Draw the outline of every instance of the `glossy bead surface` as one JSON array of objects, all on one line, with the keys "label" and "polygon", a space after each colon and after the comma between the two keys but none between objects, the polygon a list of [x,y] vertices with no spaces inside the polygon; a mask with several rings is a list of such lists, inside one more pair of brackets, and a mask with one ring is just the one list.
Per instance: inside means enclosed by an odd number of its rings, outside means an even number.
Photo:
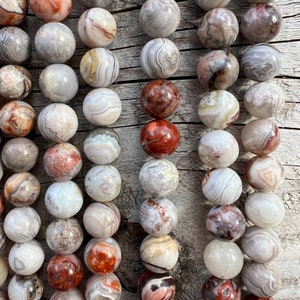
[{"label": "glossy bead surface", "polygon": [[78,21],[78,33],[81,40],[84,44],[91,48],[105,47],[112,43],[115,38],[117,30],[117,25],[115,20],[112,14],[108,11],[104,9],[99,7],[95,7],[87,10],[82,13]]},{"label": "glossy bead surface", "polygon": [[86,83],[91,86],[95,88],[107,87],[113,83],[117,78],[119,74],[119,62],[117,57],[114,53],[109,50],[102,48],[94,48],[85,53],[81,60],[80,65],[80,72],[81,76]]},{"label": "glossy bead surface", "polygon": [[5,27],[0,30],[0,61],[10,64],[21,64],[27,60],[30,56],[31,52],[31,44],[29,35],[25,31],[20,28],[13,26],[8,26],[10,27]]},{"label": "glossy bead surface", "polygon": [[96,164],[107,164],[111,163],[116,160],[119,156],[121,151],[120,139],[117,133],[113,129],[107,128],[96,128],[88,133],[83,143],[83,149],[85,154],[89,160]]},{"label": "glossy bead surface", "polygon": [[168,199],[164,198],[149,198],[143,202],[140,208],[140,223],[144,230],[149,234],[154,236],[158,236],[168,234],[174,229],[178,222],[178,218],[177,209],[173,202]]},{"label": "glossy bead surface", "polygon": [[33,168],[36,163],[38,158],[39,150],[36,144],[31,140],[27,138],[23,137],[18,137],[9,140],[6,142],[2,150],[1,156],[3,164],[9,169],[13,170],[15,172],[26,172]]},{"label": "glossy bead surface", "polygon": [[241,300],[241,292],[236,282],[231,279],[227,280],[222,279],[212,276],[211,275],[204,283],[202,287],[202,292],[203,300]]},{"label": "glossy bead surface", "polygon": [[112,238],[102,239],[96,239],[94,238],[89,241],[85,248],[84,253],[84,259],[85,263],[89,270],[98,275],[110,274],[115,271],[118,267],[121,261],[121,250],[119,245],[116,240]]},{"label": "glossy bead surface", "polygon": [[98,165],[100,166],[95,166],[90,169],[86,174],[84,181],[86,193],[94,200],[98,202],[106,202],[110,201],[114,199],[119,195],[121,188],[121,176],[117,168],[111,165]]},{"label": "glossy bead surface", "polygon": [[77,76],[74,70],[69,66],[65,64],[53,64],[46,67],[41,73],[39,77],[39,86],[43,95],[48,99],[53,102],[60,102],[64,103],[69,101],[73,99],[77,93],[79,85]]},{"label": "glossy bead surface", "polygon": [[87,280],[85,292],[85,299],[88,300],[120,300],[121,298],[122,287],[120,281],[117,276],[113,273],[109,273],[111,274],[99,275],[94,275],[92,276]]},{"label": "glossy bead surface", "polygon": [[36,33],[34,41],[35,48],[41,59],[49,63],[63,63],[69,60],[73,55],[75,51],[76,47],[76,43],[75,38],[73,33],[69,27],[62,23],[56,22],[51,22],[41,26]]},{"label": "glossy bead surface", "polygon": [[27,11],[28,7],[27,0],[18,0],[14,1],[8,0],[3,0],[5,1],[1,1],[0,8],[0,25],[9,26],[13,26],[21,24],[25,19],[27,15]]},{"label": "glossy bead surface", "polygon": [[[4,256],[0,256],[0,287],[4,284],[8,276],[8,264],[7,260]],[[1,296],[0,298],[1,300]]]},{"label": "glossy bead surface", "polygon": [[[57,143],[65,142],[72,138],[75,134],[78,128],[78,120],[77,116],[75,112],[71,107],[66,104],[62,103],[53,103],[44,107],[40,113],[37,122],[38,128],[40,132],[44,138]],[[61,116],[59,117],[60,122],[57,122],[57,116]]]},{"label": "glossy bead surface", "polygon": [[46,272],[47,274],[47,278],[48,282],[51,286],[57,290],[62,291],[66,291],[76,287],[80,284],[83,278],[84,271],[83,266],[81,262],[76,255],[72,254],[64,255],[57,254],[52,257],[48,263]]},{"label": "glossy bead surface", "polygon": [[239,74],[239,63],[235,56],[231,53],[227,51],[221,50],[213,50],[200,58],[198,62],[197,69],[198,80],[205,89],[214,89],[225,90],[232,86],[235,82]]},{"label": "glossy bead surface", "polygon": [[106,88],[98,88],[92,90],[86,95],[84,99],[82,109],[83,107],[83,113],[85,117],[88,121],[94,125],[99,126],[107,126],[111,125],[117,121],[120,116],[122,109],[122,103],[120,98],[118,94],[114,91],[110,89]]},{"label": "glossy bead surface", "polygon": [[245,178],[249,185],[255,189],[261,192],[268,192],[275,191],[282,183],[284,179],[284,170],[283,166],[280,161],[276,158],[271,156],[265,155],[263,156],[256,156],[249,160],[246,166]]},{"label": "glossy bead surface", "polygon": [[56,291],[50,298],[50,300],[85,300],[84,296],[83,295],[79,289],[75,288],[72,289],[67,291]]},{"label": "glossy bead surface", "polygon": [[241,275],[242,275],[242,279],[245,285],[250,292],[259,297],[266,298],[274,295],[280,290],[282,281],[279,272],[270,264],[263,264],[257,263],[252,261],[246,264],[243,269]]},{"label": "glossy bead surface", "polygon": [[162,119],[166,118],[176,111],[179,105],[180,101],[180,96],[179,91],[175,85],[171,82],[163,79],[157,79],[151,81],[145,85],[141,93],[140,101],[143,111],[151,117],[157,119]]},{"label": "glossy bead surface", "polygon": [[163,197],[175,191],[179,182],[179,173],[175,165],[171,162],[165,159],[153,159],[146,162],[142,167],[139,174],[139,179],[141,186],[146,193],[154,197]]},{"label": "glossy bead surface", "polygon": [[139,18],[139,22],[144,32],[149,36],[153,38],[162,38],[167,37],[174,33],[179,25],[181,16],[180,9],[176,1],[172,0],[147,0],[142,6],[140,10]]},{"label": "glossy bead surface", "polygon": [[207,215],[206,220],[206,226],[207,230],[213,234],[218,238],[226,240],[235,241],[239,239],[244,233],[246,228],[245,226],[246,224],[245,218],[243,214],[236,206],[230,205],[223,206],[216,206],[210,209]]},{"label": "glossy bead surface", "polygon": [[282,250],[280,240],[276,232],[269,228],[261,228],[254,226],[247,229],[241,240],[241,245],[242,249],[247,255],[251,259],[256,262],[261,263],[265,263],[270,261],[274,259],[280,255]]},{"label": "glossy bead surface", "polygon": [[84,235],[83,231],[80,224],[77,219],[73,218],[69,218],[65,219],[56,219],[51,222],[48,226],[46,230],[46,240],[47,244],[51,250],[58,254],[69,254],[73,253],[78,250],[82,243]]},{"label": "glossy bead surface", "polygon": [[213,9],[213,8],[222,7],[226,6],[230,1],[231,0],[195,0],[196,4],[202,8],[202,9],[207,11]]},{"label": "glossy bead surface", "polygon": [[145,267],[149,270],[156,273],[162,274],[172,270],[175,266],[179,257],[178,248],[177,242],[171,237],[169,235],[155,236],[147,235],[143,240],[140,246],[140,256]]},{"label": "glossy bead surface", "polygon": [[241,19],[240,30],[244,38],[248,41],[252,43],[259,43],[266,42],[272,39],[277,36],[280,31],[282,22],[282,18],[281,14],[274,6],[267,4],[260,4],[250,8],[246,13],[244,13]]},{"label": "glossy bead surface", "polygon": [[120,225],[121,219],[120,212],[116,205],[112,203],[91,203],[85,210],[83,216],[83,224],[86,230],[92,237],[97,238],[102,238],[100,239],[108,238],[114,235],[117,231]]},{"label": "glossy bead surface", "polygon": [[45,195],[45,199],[44,199],[46,207],[49,213],[55,217],[60,218],[69,218],[73,216],[79,212],[83,204],[83,196],[81,191],[79,187],[75,182],[71,181],[64,182],[55,182],[50,185],[46,191]]},{"label": "glossy bead surface", "polygon": [[159,274],[151,272],[146,269],[141,275],[138,280],[138,292],[142,300],[151,300],[166,299],[173,300],[175,299],[176,289],[175,280],[168,274]]},{"label": "glossy bead surface", "polygon": [[177,148],[179,146],[180,136],[179,130],[177,128],[174,124],[166,120],[152,120],[144,125],[141,130],[140,135],[140,142],[143,149],[147,154],[155,158],[163,158],[168,156],[174,152]]},{"label": "glossy bead surface", "polygon": [[45,255],[43,250],[39,242],[35,240],[33,240],[23,243],[18,243],[14,244],[10,250],[8,259],[10,268],[17,274],[25,276],[30,275],[38,271],[41,267],[44,261]]},{"label": "glossy bead surface", "polygon": [[32,130],[35,124],[36,114],[34,108],[26,102],[17,100],[13,101],[7,103],[3,105],[0,111],[0,127],[3,132],[10,136],[16,137],[20,137],[28,135]]},{"label": "glossy bead surface", "polygon": [[241,61],[241,68],[245,76],[250,79],[257,81],[266,81],[274,77],[279,74],[281,68],[282,62],[281,53],[275,48],[266,44],[260,44],[249,47],[246,51],[242,56]]},{"label": "glossy bead surface", "polygon": [[0,97],[4,98],[7,100],[21,100],[25,98],[30,94],[32,87],[32,79],[30,74],[28,70],[23,67],[19,65],[4,65],[0,70]]},{"label": "glossy bead surface", "polygon": [[223,129],[229,126],[236,121],[239,115],[239,110],[240,108],[239,103],[235,96],[229,92],[224,90],[215,90],[217,91],[212,91],[205,94],[201,97],[198,107],[198,115],[202,123],[209,128],[216,129]]},{"label": "glossy bead surface", "polygon": [[233,242],[224,241],[216,239],[214,239],[207,245],[204,251],[203,258],[204,256],[204,262],[206,267],[211,274],[219,278],[224,279],[230,279],[238,275],[242,269],[243,265],[243,254],[238,246]]},{"label": "glossy bead surface", "polygon": [[257,226],[265,228],[269,228],[274,227],[278,225],[282,222],[285,212],[285,210],[283,202],[276,194],[272,193],[268,193],[254,192],[247,197],[245,204],[245,212],[247,217],[251,222]]},{"label": "glossy bead surface", "polygon": [[166,78],[170,77],[175,74],[179,67],[180,61],[180,55],[179,50],[175,44],[171,40],[164,38],[156,38],[147,42],[142,49],[140,56],[140,61],[143,72],[149,77],[153,79],[162,78]]}]

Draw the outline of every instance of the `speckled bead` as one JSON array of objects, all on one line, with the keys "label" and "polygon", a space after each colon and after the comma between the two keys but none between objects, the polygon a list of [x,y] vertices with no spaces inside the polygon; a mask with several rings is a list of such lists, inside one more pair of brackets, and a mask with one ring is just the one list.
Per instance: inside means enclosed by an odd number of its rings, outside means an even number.
[{"label": "speckled bead", "polygon": [[4,0],[6,1],[1,1],[0,8],[0,25],[9,26],[15,26],[21,24],[25,19],[27,15],[28,5],[27,0],[18,0],[14,1],[8,0]]},{"label": "speckled bead", "polygon": [[50,298],[50,300],[85,300],[84,296],[78,288],[73,288],[73,289],[66,291],[56,291]]},{"label": "speckled bead", "polygon": [[[4,256],[0,256],[0,272],[1,270],[0,275],[0,287],[5,283],[8,276],[8,264],[7,260]],[[0,297],[1,300],[2,300],[1,298],[1,294]]]},{"label": "speckled bead", "polygon": [[174,33],[179,25],[181,16],[180,9],[176,1],[172,0],[147,0],[142,6],[140,10],[139,19],[140,24],[144,32],[149,36],[153,38],[162,38],[167,37]]},{"label": "speckled bead", "polygon": [[218,7],[224,7],[231,1],[229,0],[195,0],[196,4],[202,8],[202,9],[207,11]]},{"label": "speckled bead", "polygon": [[246,51],[242,56],[241,61],[241,68],[245,76],[250,79],[257,81],[266,81],[278,75],[281,69],[282,61],[281,54],[275,47],[265,44],[259,44],[249,47]]},{"label": "speckled bead", "polygon": [[180,61],[180,55],[179,50],[175,44],[171,40],[164,38],[156,38],[147,42],[144,46],[140,54],[140,61],[143,72],[149,77],[153,79],[162,78],[166,78],[170,77],[175,74],[179,67]]}]

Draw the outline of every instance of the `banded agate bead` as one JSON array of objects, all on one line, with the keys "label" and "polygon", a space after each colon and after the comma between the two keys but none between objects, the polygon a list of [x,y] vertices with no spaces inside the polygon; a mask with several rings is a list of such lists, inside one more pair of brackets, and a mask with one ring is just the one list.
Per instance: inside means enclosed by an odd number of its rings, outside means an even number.
[{"label": "banded agate bead", "polygon": [[27,0],[18,0],[14,1],[2,1],[0,5],[0,25],[7,26],[15,26],[21,24],[25,19],[27,15],[28,8],[28,4]]},{"label": "banded agate bead", "polygon": [[195,0],[196,4],[204,10],[208,11],[215,8],[220,7],[224,7],[231,1],[229,0]]},{"label": "banded agate bead", "polygon": [[73,288],[73,289],[66,291],[56,291],[50,298],[50,300],[85,300],[85,299],[82,293],[77,288]]}]

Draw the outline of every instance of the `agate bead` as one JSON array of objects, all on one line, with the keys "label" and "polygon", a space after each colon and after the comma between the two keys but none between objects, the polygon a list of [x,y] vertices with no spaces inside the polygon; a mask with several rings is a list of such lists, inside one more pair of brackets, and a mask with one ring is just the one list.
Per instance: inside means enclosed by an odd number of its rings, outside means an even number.
[{"label": "agate bead", "polygon": [[116,205],[112,203],[91,203],[85,210],[83,216],[83,224],[86,230],[92,237],[97,238],[102,238],[100,239],[108,238],[114,235],[117,231],[119,227],[121,221],[121,217],[120,212]]},{"label": "agate bead", "polygon": [[239,274],[243,267],[243,254],[238,246],[234,242],[230,242],[216,239],[214,239],[207,245],[204,251],[203,258],[204,256],[204,262],[206,267],[211,274],[221,279],[229,279],[234,277]]},{"label": "agate bead", "polygon": [[179,254],[178,251],[178,246],[176,241],[168,235],[156,236],[147,235],[143,240],[140,246],[140,256],[145,267],[149,270],[153,272],[161,274],[169,271],[173,269],[177,262]]},{"label": "agate bead", "polygon": [[177,148],[179,146],[180,136],[179,130],[177,128],[174,124],[166,120],[152,120],[144,125],[140,133],[140,139],[141,145],[144,151],[149,155],[155,158],[163,158],[168,156],[174,152]]},{"label": "agate bead", "polygon": [[85,53],[81,60],[80,65],[80,72],[81,76],[86,83],[91,86],[95,88],[107,87],[113,83],[117,78],[119,74],[119,62],[117,57],[114,53],[109,50],[102,48],[94,48]]},{"label": "agate bead", "polygon": [[154,197],[163,197],[175,191],[179,182],[179,173],[175,165],[171,162],[165,159],[153,159],[146,162],[142,167],[139,174],[139,179],[141,186],[146,193]]},{"label": "agate bead", "polygon": [[199,156],[203,163],[210,167],[217,168],[224,168],[234,163],[237,158],[239,154],[239,147],[237,142],[234,136],[230,133],[224,130],[214,130],[206,133],[201,137],[199,143],[198,148],[198,152]]},{"label": "agate bead", "polygon": [[282,22],[282,18],[281,14],[274,6],[267,4],[260,4],[250,8],[247,12],[242,15],[240,26],[240,30],[244,38],[248,41],[252,43],[259,43],[266,42],[272,39],[277,36],[280,31]]},{"label": "agate bead", "polygon": [[218,278],[214,276],[210,276],[204,283],[202,287],[202,292],[203,300],[241,300],[241,292],[236,282],[231,279],[226,280]]},{"label": "agate bead", "polygon": [[66,142],[67,143],[58,143],[53,145],[48,148],[44,154],[43,159],[43,165],[44,169],[49,176],[56,181],[68,181],[72,179],[77,176],[81,169],[82,165],[82,160],[80,152],[77,147],[71,144]]},{"label": "agate bead", "polygon": [[234,13],[230,10],[226,8],[214,8],[216,9],[209,10],[201,19],[199,23],[197,34],[200,41],[201,45],[209,49],[224,49],[228,47],[233,44],[237,37],[239,30],[239,26],[238,21]]},{"label": "agate bead", "polygon": [[225,90],[232,86],[235,82],[239,74],[239,63],[235,56],[231,53],[227,51],[221,50],[213,50],[200,58],[198,62],[197,69],[198,80],[205,89],[214,89]]},{"label": "agate bead", "polygon": [[254,192],[247,197],[245,203],[245,212],[247,217],[251,222],[257,226],[264,228],[269,228],[274,227],[278,225],[282,222],[285,212],[283,201],[274,193],[270,193]]},{"label": "agate bead", "polygon": [[171,300],[175,299],[176,288],[175,281],[168,273],[163,274],[159,274],[151,272],[146,269],[138,279],[138,292],[142,300],[166,299]]},{"label": "agate bead", "polygon": [[153,38],[162,38],[167,37],[174,33],[179,25],[181,16],[180,9],[176,1],[172,0],[147,0],[142,6],[140,10],[139,18],[139,22],[144,32],[149,36]]},{"label": "agate bead", "polygon": [[90,271],[97,275],[102,275],[109,274],[115,271],[118,267],[121,261],[121,250],[119,245],[117,241],[112,238],[103,239],[99,239],[93,238],[88,243],[85,248],[84,253],[84,260],[86,265]]},{"label": "agate bead", "polygon": [[117,168],[111,165],[99,165],[93,167],[86,173],[84,181],[85,189],[88,195],[94,200],[98,202],[106,202],[110,201],[114,199],[119,195],[121,188],[121,176]]},{"label": "agate bead", "polygon": [[27,60],[30,56],[31,52],[31,43],[29,35],[25,31],[20,28],[14,26],[11,26],[0,29],[0,61],[10,64],[21,64]]},{"label": "agate bead", "polygon": [[195,0],[196,4],[202,8],[204,10],[208,11],[215,8],[219,7],[223,7],[227,5],[230,1],[231,0]]},{"label": "agate bead", "polygon": [[84,44],[91,48],[105,47],[112,43],[115,38],[117,30],[117,25],[115,20],[112,14],[108,11],[104,9],[99,7],[95,7],[87,10],[83,12],[78,21],[78,33],[81,40]]},{"label": "agate bead", "polygon": [[[0,287],[4,284],[8,276],[8,264],[7,260],[4,256],[0,256]],[[0,298],[1,300],[1,296]]]},{"label": "agate bead", "polygon": [[250,79],[257,81],[266,81],[274,77],[279,74],[281,68],[282,62],[281,54],[275,47],[265,44],[260,44],[249,47],[242,56],[241,61],[241,68],[245,76]]},{"label": "agate bead", "polygon": [[88,121],[94,125],[99,126],[107,126],[111,125],[117,121],[120,116],[122,109],[122,105],[121,100],[118,94],[112,90],[107,88],[99,88],[91,90],[84,98],[82,109],[83,107],[83,113],[85,117]]},{"label": "agate bead", "polygon": [[82,243],[84,235],[83,231],[80,224],[77,219],[73,218],[68,218],[64,219],[56,219],[51,222],[48,226],[46,230],[46,241],[48,246],[52,250],[57,254],[69,254],[73,253],[78,250]]},{"label": "agate bead", "polygon": [[[75,112],[71,107],[66,104],[62,103],[53,103],[44,107],[39,114],[37,122],[38,128],[40,132],[44,138],[57,143],[65,142],[72,138],[75,134],[78,128],[78,120],[77,116]],[[57,122],[57,116],[59,116],[59,122]]]},{"label": "agate bead", "polygon": [[83,196],[81,191],[79,187],[75,182],[71,181],[67,181],[65,182],[55,182],[50,185],[46,191],[45,196],[45,200],[44,198],[46,208],[50,214],[57,218],[69,218],[73,216],[79,212],[83,204]]},{"label": "agate bead", "polygon": [[249,185],[255,189],[261,192],[267,192],[274,191],[282,184],[284,177],[284,169],[280,161],[276,158],[268,155],[262,156],[256,156],[249,160],[246,166],[245,178]]},{"label": "agate bead", "polygon": [[242,249],[247,255],[251,259],[256,262],[261,263],[265,263],[270,261],[274,259],[280,255],[282,249],[279,237],[275,231],[269,228],[261,228],[253,226],[247,229],[241,240],[241,245]]},{"label": "agate bead", "polygon": [[37,17],[45,22],[59,22],[65,19],[69,14],[72,8],[72,0],[42,0],[44,1],[36,0],[30,0],[30,6],[33,12]]},{"label": "agate bead", "polygon": [[243,269],[241,274],[243,282],[248,290],[252,293],[258,297],[266,298],[274,295],[280,290],[282,281],[279,272],[270,264],[262,264],[255,262],[251,261],[246,264]]},{"label": "agate bead", "polygon": [[164,198],[149,198],[143,202],[140,208],[140,223],[144,230],[149,234],[154,236],[158,236],[168,234],[174,229],[177,224],[178,220],[177,209],[173,202],[168,199]]},{"label": "agate bead", "polygon": [[74,70],[69,66],[65,64],[53,64],[46,67],[41,73],[39,77],[39,86],[43,95],[48,99],[53,102],[60,102],[64,103],[69,101],[73,99],[76,95],[78,90],[79,85],[77,76]]},{"label": "agate bead", "polygon": [[3,164],[9,169],[13,170],[15,172],[26,172],[33,168],[36,163],[38,158],[39,150],[36,144],[31,140],[27,138],[23,137],[17,137],[7,141],[2,150],[1,156]]},{"label": "agate bead", "polygon": [[81,0],[83,4],[87,7],[91,8],[92,7],[106,7],[110,5],[111,4],[111,0]]},{"label": "agate bead", "polygon": [[35,124],[36,114],[34,108],[30,105],[23,101],[18,100],[12,101],[7,103],[3,105],[0,111],[0,127],[3,132],[10,136],[19,137],[25,136],[29,134],[32,130]]},{"label": "agate bead", "polygon": [[95,275],[91,276],[87,281],[86,285],[85,294],[85,299],[88,300],[106,299],[113,300],[120,300],[121,298],[122,287],[120,281],[117,276],[113,273],[109,273],[111,274],[99,275],[101,276]]},{"label": "agate bead", "polygon": [[18,0],[14,1],[8,0],[3,0],[5,1],[1,1],[0,8],[0,25],[9,26],[15,26],[20,24],[26,19],[28,7],[27,0]]},{"label": "agate bead", "polygon": [[117,133],[113,129],[105,128],[96,128],[88,133],[83,143],[83,149],[85,154],[90,161],[96,164],[107,164],[111,163],[116,160],[119,156],[121,151],[120,139]]},{"label": "agate bead", "polygon": [[85,300],[84,296],[83,295],[79,289],[75,288],[72,289],[67,291],[56,291],[50,298],[50,300]]},{"label": "agate bead", "polygon": [[80,284],[83,278],[84,271],[83,266],[81,262],[75,254],[64,255],[57,254],[51,258],[47,265],[47,271],[46,269],[48,283],[54,288],[59,291],[66,291],[76,287]]},{"label": "agate bead", "polygon": [[180,55],[179,50],[175,44],[170,40],[166,38],[156,38],[147,42],[142,49],[140,55],[140,59],[141,67],[144,73],[149,77],[153,79],[162,78],[166,78],[170,77],[175,74],[179,67],[180,61]]},{"label": "agate bead", "polygon": [[209,128],[216,129],[223,129],[229,126],[236,121],[239,115],[239,110],[240,108],[239,103],[235,96],[229,92],[224,90],[217,90],[206,93],[202,96],[198,106],[198,114],[201,122]]},{"label": "agate bead", "polygon": [[35,48],[41,59],[49,63],[63,63],[69,60],[73,55],[75,51],[76,47],[76,43],[75,38],[73,33],[69,27],[62,23],[56,22],[51,22],[41,26],[36,33],[34,41]]},{"label": "agate bead", "polygon": [[157,79],[151,81],[145,85],[141,93],[140,101],[143,111],[151,117],[157,119],[162,119],[166,118],[176,111],[178,107],[180,102],[180,98],[179,91],[175,85],[171,82],[163,79]]}]

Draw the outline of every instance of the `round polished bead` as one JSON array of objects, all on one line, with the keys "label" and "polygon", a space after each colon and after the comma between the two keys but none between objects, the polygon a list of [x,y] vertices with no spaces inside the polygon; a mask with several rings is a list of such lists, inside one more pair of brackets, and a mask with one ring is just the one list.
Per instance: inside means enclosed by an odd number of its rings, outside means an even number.
[{"label": "round polished bead", "polygon": [[281,68],[282,62],[281,54],[277,49],[272,46],[265,44],[260,44],[249,47],[246,51],[242,56],[241,61],[241,68],[245,76],[250,79],[257,81],[266,81],[274,77],[279,74]]},{"label": "round polished bead", "polygon": [[195,0],[196,4],[202,8],[204,10],[208,11],[215,8],[219,7],[223,7],[227,5],[230,1],[231,0]]},{"label": "round polished bead", "polygon": [[250,8],[242,17],[240,25],[240,30],[244,38],[248,41],[252,43],[259,43],[266,42],[272,39],[277,36],[280,31],[282,22],[282,18],[281,14],[274,6],[267,4],[260,4]]},{"label": "round polished bead", "polygon": [[[4,256],[0,256],[0,287],[4,284],[8,276],[8,264],[7,260]],[[1,300],[1,296],[0,298]]]},{"label": "round polished bead", "polygon": [[121,151],[120,140],[119,136],[113,129],[105,128],[98,128],[89,132],[83,143],[83,149],[85,154],[89,160],[96,164],[107,164],[111,163],[116,160],[119,156]]},{"label": "round polished bead", "polygon": [[122,105],[121,100],[118,94],[112,90],[107,88],[98,88],[90,91],[85,97],[83,103],[83,112],[85,117],[88,121],[94,125],[99,126],[106,126],[111,125],[117,121],[120,116],[122,109]]},{"label": "round polished bead", "polygon": [[198,79],[202,86],[207,89],[214,89],[225,90],[232,86],[235,82],[239,74],[239,63],[235,56],[231,53],[227,51],[221,50],[214,50],[202,56],[199,60],[197,67],[197,71]]},{"label": "round polished bead", "polygon": [[140,24],[144,32],[149,36],[153,38],[162,38],[167,37],[174,33],[179,25],[181,16],[180,9],[176,1],[172,0],[147,0],[142,6],[140,10],[139,19]]},{"label": "round polished bead", "polygon": [[149,234],[154,236],[158,236],[168,234],[174,229],[177,224],[178,220],[177,210],[175,205],[169,199],[163,198],[149,198],[143,202],[140,208],[140,223],[144,230]]},{"label": "round polished bead", "polygon": [[27,15],[28,5],[27,0],[18,0],[16,1],[2,1],[0,4],[0,25],[9,26],[13,26],[21,24],[25,19]]},{"label": "round polished bead", "polygon": [[203,254],[204,258],[204,262],[206,267],[211,274],[219,278],[224,279],[229,279],[234,277],[239,274],[243,267],[243,254],[237,245],[233,242],[224,241],[216,239],[210,242],[206,247]]},{"label": "round polished bead", "polygon": [[84,296],[78,288],[73,288],[73,289],[66,291],[56,291],[50,298],[50,300],[85,300]]},{"label": "round polished bead", "polygon": [[89,270],[98,275],[102,275],[109,274],[115,271],[118,267],[121,261],[121,250],[119,245],[117,241],[112,238],[103,239],[99,239],[93,238],[88,243],[85,248],[84,253],[84,257],[85,263]]},{"label": "round polished bead", "polygon": [[263,264],[251,261],[246,264],[243,269],[241,275],[242,275],[242,279],[246,287],[250,292],[259,297],[265,298],[273,296],[280,290],[282,282],[279,272],[270,264]]},{"label": "round polished bead", "polygon": [[163,197],[175,191],[179,182],[179,173],[175,165],[171,162],[165,159],[153,159],[146,162],[142,167],[139,174],[139,179],[141,186],[146,193],[154,197]]},{"label": "round polished bead", "polygon": [[179,256],[177,242],[172,238],[169,235],[155,236],[148,235],[148,236],[144,238],[140,246],[140,256],[145,267],[149,270],[153,272],[161,274],[161,273],[165,273],[173,269],[177,262]]},{"label": "round polished bead", "polygon": [[178,107],[180,102],[180,98],[179,91],[175,85],[171,82],[163,79],[157,79],[149,82],[143,89],[141,93],[140,101],[143,111],[151,117],[157,119],[162,119],[166,118],[176,111]]},{"label": "round polished bead", "polygon": [[140,139],[141,145],[144,151],[149,155],[155,158],[163,158],[168,156],[174,152],[177,148],[179,146],[180,136],[179,130],[177,128],[174,124],[168,121],[163,119],[164,120],[153,120],[145,124],[141,130],[140,135]]},{"label": "round polished bead", "polygon": [[270,193],[254,192],[248,196],[245,202],[245,212],[247,217],[251,222],[257,226],[265,228],[269,228],[274,227],[278,225],[282,222],[285,212],[283,201],[274,193]]},{"label": "round polished bead", "polygon": [[239,110],[240,108],[239,103],[235,96],[229,92],[224,90],[217,90],[206,93],[202,96],[198,106],[198,114],[201,122],[209,128],[216,129],[223,129],[229,126],[236,121],[239,115]]},{"label": "round polished bead", "polygon": [[255,189],[261,192],[266,192],[275,191],[282,183],[284,179],[284,169],[280,161],[276,158],[268,155],[262,156],[256,156],[249,160],[246,166],[245,178],[249,185]]},{"label": "round polished bead", "polygon": [[234,163],[237,158],[239,154],[239,147],[237,142],[234,136],[230,133],[224,130],[214,130],[206,133],[201,137],[199,143],[198,148],[198,152],[199,156],[203,163],[210,167],[217,168],[224,168]]},{"label": "round polished bead", "polygon": [[175,74],[179,67],[180,61],[180,55],[179,50],[175,44],[170,40],[166,38],[156,38],[147,42],[142,49],[140,56],[140,61],[143,72],[149,77],[153,79],[162,78],[166,78],[170,77]]}]

